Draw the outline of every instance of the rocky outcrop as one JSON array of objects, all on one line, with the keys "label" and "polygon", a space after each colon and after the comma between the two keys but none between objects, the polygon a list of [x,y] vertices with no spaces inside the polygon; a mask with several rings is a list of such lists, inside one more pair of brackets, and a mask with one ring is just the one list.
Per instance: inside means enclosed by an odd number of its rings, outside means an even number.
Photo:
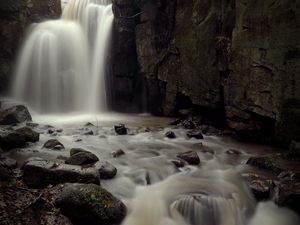
[{"label": "rocky outcrop", "polygon": [[16,58],[16,54],[17,50],[20,46],[20,41],[25,30],[31,23],[37,22],[48,19],[53,18],[58,18],[61,13],[61,9],[60,0],[50,0],[46,1],[34,0],[1,0],[0,5],[0,41],[1,45],[0,50],[0,92],[4,92],[4,89],[8,87],[8,82],[13,71],[12,66]]},{"label": "rocky outcrop", "polygon": [[[194,108],[197,113],[218,121],[220,126],[224,122],[241,137],[258,141],[275,141],[287,145],[292,139],[299,140],[300,109],[299,76],[299,10],[300,0],[289,0],[277,1],[273,0],[261,1],[224,0],[218,1],[194,0],[189,1],[161,0],[154,1],[146,0],[129,0],[121,2],[114,0],[115,30],[130,30],[126,39],[133,40],[129,46],[124,45],[125,49],[118,49],[119,53],[130,50],[136,58],[139,71],[137,77],[144,77],[142,85],[146,91],[145,99],[147,103],[148,111],[156,114],[171,115],[183,108]],[[118,10],[129,14],[117,14]],[[118,75],[113,70],[113,78]],[[136,89],[140,96],[144,93]],[[136,53],[132,52],[136,45]],[[119,68],[116,64],[113,68]]]}]

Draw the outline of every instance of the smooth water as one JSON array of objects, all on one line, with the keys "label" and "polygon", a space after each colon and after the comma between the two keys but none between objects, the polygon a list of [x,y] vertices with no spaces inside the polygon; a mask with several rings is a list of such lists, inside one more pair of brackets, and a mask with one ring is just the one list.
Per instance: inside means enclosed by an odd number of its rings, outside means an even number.
[{"label": "smooth water", "polygon": [[[10,152],[11,156],[23,161],[32,156],[55,160],[60,156],[69,156],[69,150],[74,147],[80,147],[92,152],[98,156],[100,160],[107,161],[114,165],[118,170],[117,176],[111,180],[101,180],[101,185],[123,201],[128,209],[128,213],[122,225],[298,225],[299,221],[296,215],[288,209],[279,208],[270,202],[257,203],[241,174],[254,171],[244,163],[252,155],[274,152],[278,151],[270,147],[239,143],[229,138],[212,136],[205,136],[203,140],[186,139],[186,130],[167,126],[171,119],[154,117],[147,115],[130,115],[118,114],[84,115],[75,113],[60,115],[33,115],[34,121],[40,124],[36,130],[42,133],[40,142],[32,145],[23,151]],[[176,168],[171,161],[176,158],[176,154],[191,150],[196,151],[202,162],[199,166],[186,166],[182,168]],[[52,138],[56,138],[65,145],[66,150],[60,151],[41,149],[42,143]],[[129,134],[124,136],[117,136],[112,126],[120,122],[126,123],[129,128]],[[122,149],[126,154],[116,158],[112,157],[111,152],[118,150]],[[173,131],[176,135],[177,139],[168,139],[163,135],[168,131]],[[225,152],[230,149],[236,149],[240,151],[241,155],[230,155]],[[48,134],[47,129],[63,129],[63,133]],[[94,135],[84,135],[89,129],[93,131]],[[93,126],[84,126],[88,122],[92,122]],[[48,128],[51,124],[54,128]]]},{"label": "smooth water", "polygon": [[20,54],[18,62],[12,89],[12,96],[14,99],[24,101],[35,111],[42,113],[51,113],[81,111],[82,112],[98,112],[107,110],[107,100],[105,80],[109,64],[108,53],[113,17],[111,1],[106,0],[71,0],[61,3],[64,7],[62,18],[58,20],[47,21],[39,24],[33,24],[31,27]]}]

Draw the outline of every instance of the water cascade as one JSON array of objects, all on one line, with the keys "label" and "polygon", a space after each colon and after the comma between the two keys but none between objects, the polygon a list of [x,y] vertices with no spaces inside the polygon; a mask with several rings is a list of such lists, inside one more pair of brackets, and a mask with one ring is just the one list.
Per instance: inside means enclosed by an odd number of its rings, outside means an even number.
[{"label": "water cascade", "polygon": [[58,20],[54,20],[32,25],[31,29],[20,54],[12,90],[13,98],[26,102],[34,110],[41,113],[80,111],[91,112],[105,111],[107,107],[105,78],[106,74],[107,52],[110,41],[110,36],[113,20],[112,6],[110,0],[71,0],[67,2],[62,2],[64,7],[62,18]]}]

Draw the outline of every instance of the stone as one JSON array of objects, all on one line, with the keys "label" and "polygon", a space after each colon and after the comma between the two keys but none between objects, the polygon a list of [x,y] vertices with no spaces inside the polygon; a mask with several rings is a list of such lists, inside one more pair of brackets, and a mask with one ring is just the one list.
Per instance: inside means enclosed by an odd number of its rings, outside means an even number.
[{"label": "stone", "polygon": [[178,125],[183,121],[180,119],[176,119],[172,121],[169,123],[169,125],[174,126]]},{"label": "stone", "polygon": [[61,143],[56,139],[51,139],[47,141],[43,146],[43,148],[51,149],[56,150],[61,150],[65,148],[63,144]]},{"label": "stone", "polygon": [[94,135],[94,132],[91,130],[89,130],[85,132],[84,131],[83,135]]},{"label": "stone", "polygon": [[171,131],[169,131],[165,133],[165,137],[169,138],[170,139],[175,139],[176,137],[175,133]]},{"label": "stone", "polygon": [[74,148],[72,153],[71,151],[70,154],[72,156],[65,161],[66,164],[75,165],[80,165],[95,164],[99,159],[96,155],[90,152],[83,150],[85,151],[80,151],[74,154]]},{"label": "stone", "polygon": [[12,130],[6,130],[0,129],[0,147],[4,150],[10,150],[16,148],[25,147],[26,145],[26,136],[23,134],[19,132]]},{"label": "stone", "polygon": [[37,132],[28,127],[23,127],[16,130],[16,131],[20,133],[24,134],[27,142],[31,142],[34,143],[39,141],[39,135],[41,135]]},{"label": "stone", "polygon": [[3,167],[9,169],[13,169],[17,168],[17,161],[8,157],[4,157],[0,155],[0,167]]},{"label": "stone", "polygon": [[119,124],[114,126],[115,132],[119,135],[127,135],[127,129],[124,124]]},{"label": "stone", "polygon": [[32,121],[32,118],[28,110],[25,106],[21,105],[17,105],[4,110],[0,111],[0,125],[10,125],[18,123],[20,123],[28,121]]},{"label": "stone", "polygon": [[89,153],[90,152],[86,150],[81,148],[72,148],[70,151],[70,156],[72,156],[78,153],[83,153],[81,152],[85,153]]},{"label": "stone", "polygon": [[271,172],[276,174],[280,174],[285,169],[278,163],[278,159],[266,156],[264,157],[252,157],[248,159],[247,164],[260,169],[267,170]]},{"label": "stone", "polygon": [[81,166],[69,165],[47,160],[31,160],[23,166],[24,174],[23,179],[26,184],[30,187],[35,188],[43,188],[49,185],[54,185],[64,183],[93,183],[99,185],[100,183],[99,177],[99,173],[97,169],[92,167],[88,168],[82,168]]},{"label": "stone", "polygon": [[116,151],[111,152],[111,155],[115,158],[120,157],[120,156],[125,154],[125,152],[121,149],[119,149]]},{"label": "stone", "polygon": [[189,164],[192,165],[199,165],[200,163],[200,159],[198,155],[195,151],[189,151],[187,152],[179,153],[176,157],[185,161]]},{"label": "stone", "polygon": [[113,165],[108,162],[100,162],[96,164],[96,168],[98,169],[100,175],[100,179],[111,179],[116,176],[117,172],[117,170]]},{"label": "stone", "polygon": [[177,168],[180,168],[185,166],[185,162],[183,160],[179,159],[173,159],[169,161],[174,164]]},{"label": "stone", "polygon": [[94,123],[88,122],[84,125],[90,127],[94,127],[96,125],[92,124]]},{"label": "stone", "polygon": [[194,129],[195,127],[195,125],[193,121],[189,119],[187,119],[186,121],[185,119],[182,123],[182,126],[186,129]]},{"label": "stone", "polygon": [[186,134],[188,138],[202,139],[204,138],[202,132],[199,130],[191,130],[190,132],[189,130]]},{"label": "stone", "polygon": [[104,225],[113,225],[120,224],[126,215],[126,207],[120,200],[115,197],[110,193],[103,188],[97,185],[91,184],[66,184],[58,188],[57,195],[55,198],[54,205],[59,208],[63,215],[67,216],[74,224]]}]

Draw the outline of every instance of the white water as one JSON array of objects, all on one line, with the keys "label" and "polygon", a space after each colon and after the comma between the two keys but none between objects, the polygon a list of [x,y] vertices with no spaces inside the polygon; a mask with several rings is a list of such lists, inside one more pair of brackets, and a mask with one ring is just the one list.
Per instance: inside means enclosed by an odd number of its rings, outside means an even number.
[{"label": "white water", "polygon": [[62,2],[64,9],[61,20],[48,21],[38,24],[33,24],[20,54],[12,90],[12,98],[23,101],[29,105],[34,111],[42,113],[51,113],[80,111],[83,112],[99,112],[107,110],[107,98],[105,80],[108,68],[108,50],[113,19],[111,0],[71,0]]}]

